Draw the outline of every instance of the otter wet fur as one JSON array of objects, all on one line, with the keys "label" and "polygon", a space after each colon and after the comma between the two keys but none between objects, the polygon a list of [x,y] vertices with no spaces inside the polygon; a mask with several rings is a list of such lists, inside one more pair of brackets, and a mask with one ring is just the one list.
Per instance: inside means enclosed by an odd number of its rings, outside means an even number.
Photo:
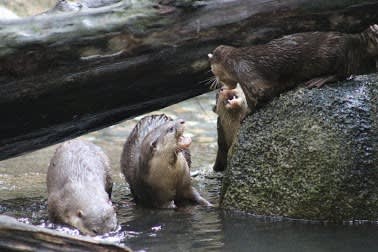
[{"label": "otter wet fur", "polygon": [[178,206],[182,206],[190,202],[207,206],[212,206],[209,202],[200,196],[196,189],[192,187],[191,182],[190,171],[191,159],[189,149],[191,142],[191,138],[183,136],[185,121],[180,119],[174,120],[163,114],[159,115],[153,115],[142,118],[136,125],[130,134],[124,146],[121,158],[121,169],[130,187],[136,203],[147,207],[162,208],[172,208]]},{"label": "otter wet fur", "polygon": [[79,140],[70,140],[60,145],[57,149],[50,163],[47,174],[48,206],[48,213],[49,217],[52,222],[68,224],[76,228],[82,233],[88,235],[97,235],[106,233],[115,230],[117,225],[116,213],[110,199],[112,190],[111,168],[107,157],[101,148],[91,143]]},{"label": "otter wet fur", "polygon": [[289,35],[273,40],[266,44],[238,48],[222,45],[217,47],[209,56],[212,71],[218,81],[232,90],[239,82],[244,92],[251,111],[261,103],[269,100],[286,90],[294,87],[304,81],[308,87],[320,87],[326,83],[345,79],[353,74],[362,74],[376,71],[376,61],[378,54],[378,25],[373,25],[361,33],[350,34],[335,32],[308,32]]},{"label": "otter wet fur", "polygon": [[238,83],[235,89],[229,89],[226,87],[222,87],[219,91],[216,96],[216,104],[214,108],[214,112],[218,115],[217,122],[218,148],[215,163],[213,167],[213,171],[224,171],[227,166],[227,162],[228,152],[234,141],[239,130],[241,122],[249,112],[249,110],[243,91]]}]

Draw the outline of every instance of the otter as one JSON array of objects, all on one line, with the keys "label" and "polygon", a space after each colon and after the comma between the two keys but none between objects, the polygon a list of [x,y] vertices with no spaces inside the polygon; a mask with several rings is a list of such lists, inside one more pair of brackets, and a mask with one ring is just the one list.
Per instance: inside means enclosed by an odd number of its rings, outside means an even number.
[{"label": "otter", "polygon": [[116,213],[111,201],[112,184],[111,171],[108,158],[100,147],[88,142],[79,140],[71,140],[59,145],[51,160],[47,174],[48,208],[49,219],[53,222],[67,224],[78,229],[81,233],[92,236],[106,233],[116,229],[117,225]]},{"label": "otter", "polygon": [[249,113],[249,109],[243,92],[239,84],[238,83],[235,89],[229,89],[226,87],[222,87],[219,91],[216,96],[216,104],[213,110],[218,115],[217,122],[218,147],[215,164],[214,163],[213,170],[216,171],[224,171],[227,165],[227,160],[228,152],[234,141],[239,130],[241,121],[243,120],[245,116]]},{"label": "otter", "polygon": [[308,32],[289,35],[273,40],[266,44],[238,48],[222,45],[217,47],[209,56],[212,71],[218,81],[232,90],[239,82],[244,92],[250,109],[255,109],[259,104],[267,101],[286,90],[294,87],[303,81],[309,87],[320,87],[327,83],[345,79],[353,74],[359,74],[372,72],[376,70],[376,61],[378,54],[378,25],[373,25],[361,33],[355,34],[349,34],[337,32]]},{"label": "otter", "polygon": [[153,115],[142,118],[133,129],[126,141],[123,150],[121,158],[121,169],[129,185],[136,203],[147,207],[162,208],[172,208],[186,204],[190,202],[207,206],[212,206],[209,202],[200,196],[196,189],[192,187],[191,183],[190,170],[191,160],[189,148],[192,138],[183,136],[185,121],[181,119],[175,120],[163,114],[159,115]]}]

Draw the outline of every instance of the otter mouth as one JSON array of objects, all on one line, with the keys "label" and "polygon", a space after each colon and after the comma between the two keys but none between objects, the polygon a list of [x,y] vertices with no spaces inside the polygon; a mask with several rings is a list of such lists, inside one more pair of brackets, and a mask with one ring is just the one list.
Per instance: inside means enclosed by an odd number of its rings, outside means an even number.
[{"label": "otter mouth", "polygon": [[178,151],[181,151],[185,149],[189,148],[190,144],[191,144],[192,140],[190,137],[181,135],[178,139],[177,146],[178,144]]},{"label": "otter mouth", "polygon": [[226,101],[224,101],[226,105],[227,104],[233,104],[238,101],[237,100],[239,97],[236,95],[231,95],[233,96],[228,96]]},{"label": "otter mouth", "polygon": [[228,95],[224,101],[224,105],[231,108],[236,108],[239,106],[240,100],[239,102],[239,97],[236,95]]}]

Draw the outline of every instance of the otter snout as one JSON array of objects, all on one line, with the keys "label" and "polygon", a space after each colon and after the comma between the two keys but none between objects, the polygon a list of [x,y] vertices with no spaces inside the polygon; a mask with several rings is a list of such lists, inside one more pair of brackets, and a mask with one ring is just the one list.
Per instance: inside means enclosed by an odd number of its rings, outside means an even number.
[{"label": "otter snout", "polygon": [[176,132],[176,137],[178,137],[182,136],[183,133],[185,129],[185,120],[181,119],[177,119],[175,122]]},{"label": "otter snout", "polygon": [[228,55],[236,48],[229,46],[221,45],[216,48],[215,48],[213,52],[208,54],[208,56],[211,66],[211,70],[214,75],[216,78],[216,83],[213,87],[217,88],[218,86],[219,88],[219,83],[221,83],[225,85],[229,88],[235,88],[237,82],[233,76],[226,70],[228,69],[226,65],[230,63],[225,62],[228,57]]},{"label": "otter snout", "polygon": [[176,125],[177,130],[176,133],[177,140],[177,144],[180,149],[185,149],[189,147],[192,141],[190,137],[186,136],[183,136],[184,131],[185,127],[185,120],[181,119],[177,119],[175,123]]},{"label": "otter snout", "polygon": [[179,119],[176,121],[180,124],[185,124],[185,120],[181,119]]}]

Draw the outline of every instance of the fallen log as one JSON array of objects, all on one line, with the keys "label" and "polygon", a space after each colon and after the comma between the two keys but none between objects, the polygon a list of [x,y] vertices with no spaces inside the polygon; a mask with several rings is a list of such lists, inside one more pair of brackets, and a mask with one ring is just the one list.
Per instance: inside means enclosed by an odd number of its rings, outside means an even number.
[{"label": "fallen log", "polygon": [[124,252],[131,251],[129,248],[102,241],[98,241],[88,237],[78,236],[73,236],[60,233],[56,231],[21,223],[15,219],[4,215],[0,215],[0,250],[3,251],[78,251],[95,251]]},{"label": "fallen log", "polygon": [[283,34],[315,30],[337,30],[347,32],[359,32],[372,23],[378,23],[378,1],[369,1],[255,0],[251,1],[235,0],[226,1],[220,0],[197,1],[193,0],[158,0],[124,1],[97,8],[88,8],[66,13],[56,13],[0,22],[0,160],[41,148],[98,129],[114,124],[128,118],[172,104],[208,91],[208,87],[201,82],[210,76],[206,54],[221,43],[239,46],[264,42]]}]

